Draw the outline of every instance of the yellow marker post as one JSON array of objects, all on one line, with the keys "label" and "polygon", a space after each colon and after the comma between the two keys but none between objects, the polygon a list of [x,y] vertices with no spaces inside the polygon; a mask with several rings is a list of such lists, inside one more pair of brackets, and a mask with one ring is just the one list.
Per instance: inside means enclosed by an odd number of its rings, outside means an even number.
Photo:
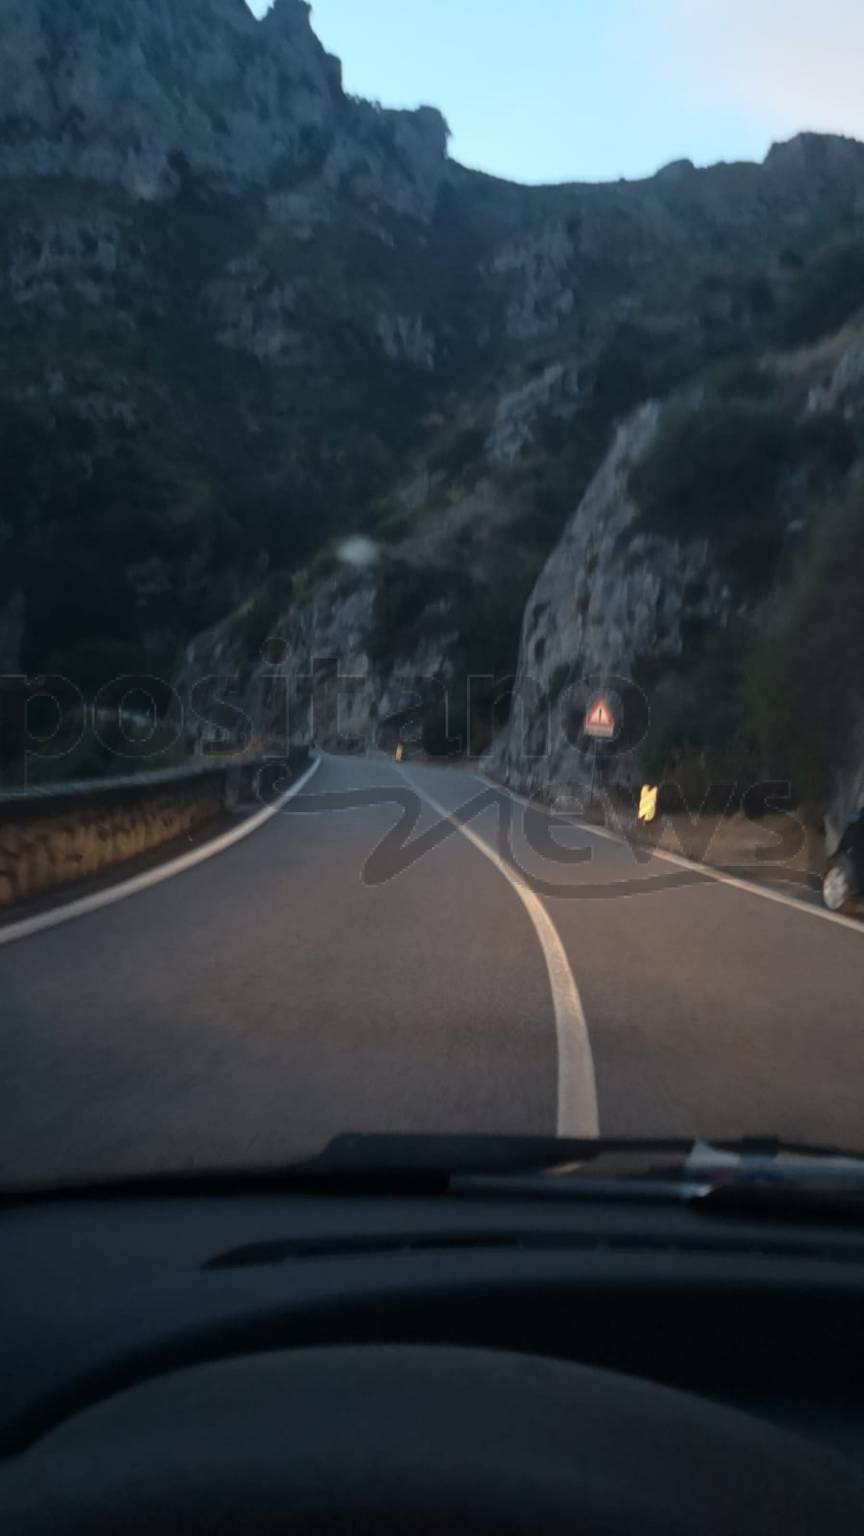
[{"label": "yellow marker post", "polygon": [[642,786],[638,816],[639,821],[647,824],[652,822],[656,819],[658,803],[659,787],[646,786]]},{"label": "yellow marker post", "polygon": [[402,762],[404,758],[404,747],[402,743],[397,745],[395,753],[395,760],[398,762]]}]

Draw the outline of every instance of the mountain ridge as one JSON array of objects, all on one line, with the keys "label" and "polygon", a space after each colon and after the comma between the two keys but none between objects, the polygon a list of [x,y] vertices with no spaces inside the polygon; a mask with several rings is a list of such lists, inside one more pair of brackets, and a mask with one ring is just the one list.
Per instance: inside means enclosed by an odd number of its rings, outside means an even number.
[{"label": "mountain ridge", "polygon": [[[405,161],[402,182],[411,182],[411,153],[420,155],[427,176],[446,148],[446,126],[434,111],[385,114],[344,95],[339,61],[326,53],[311,28],[309,9],[301,0],[281,0],[261,21],[254,18],[243,0],[8,0],[0,25],[0,175],[72,175],[123,187],[139,198],[171,195],[180,183],[179,155],[193,172],[217,175],[236,184],[299,180],[313,168],[331,193],[350,169],[345,162],[346,141],[359,140],[366,155],[382,160],[373,129],[386,122]],[[396,205],[415,212],[410,188],[395,177],[390,191]]]},{"label": "mountain ridge", "polygon": [[[172,673],[231,657],[242,689],[259,668],[267,635],[289,631],[288,660],[317,645],[364,660],[371,681],[355,727],[393,713],[399,673],[425,669],[451,687],[469,670],[515,674],[526,604],[627,423],[650,401],[685,402],[688,390],[715,398],[719,373],[739,371],[732,415],[752,447],[751,475],[804,407],[763,361],[837,333],[864,307],[864,144],[806,133],[771,149],[763,164],[671,165],[645,181],[523,187],[466,169],[448,158],[446,122],[434,108],[392,112],[345,96],[339,66],[318,43],[302,0],[284,0],[257,22],[241,0],[9,0],[0,20],[0,471],[11,490],[0,516],[0,629],[8,670],[67,672],[88,691],[119,670]],[[823,443],[799,473],[813,477],[812,502],[849,495],[858,462],[855,404],[837,393]],[[771,545],[754,587],[731,606],[743,640],[787,579]],[[685,525],[640,547],[646,591],[662,579]],[[355,534],[374,541],[378,563],[361,573],[339,560],[342,541]],[[730,557],[727,534],[708,529],[706,561],[719,573]],[[729,606],[720,600],[699,622],[720,636],[729,629]],[[624,562],[632,550],[608,551],[607,579],[626,589]],[[708,420],[727,433],[725,407]]]}]

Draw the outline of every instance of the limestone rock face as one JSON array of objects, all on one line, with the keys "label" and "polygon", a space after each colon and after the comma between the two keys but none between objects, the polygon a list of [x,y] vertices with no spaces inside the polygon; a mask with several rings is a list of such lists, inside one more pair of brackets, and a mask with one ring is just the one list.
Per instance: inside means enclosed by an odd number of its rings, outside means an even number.
[{"label": "limestone rock face", "polygon": [[388,114],[348,100],[342,90],[340,64],[326,53],[311,30],[309,7],[300,0],[279,0],[263,21],[256,21],[243,0],[6,0],[0,27],[0,175],[74,177],[121,185],[137,197],[154,198],[171,191],[185,168],[266,186],[313,180],[320,200],[352,180],[359,194],[416,214],[429,208],[445,165],[446,128],[436,111]]},{"label": "limestone rock face", "polygon": [[[538,580],[526,607],[511,723],[493,751],[494,769],[525,793],[541,787],[558,788],[583,781],[587,766],[565,718],[569,699],[582,688],[603,688],[611,678],[632,679],[644,658],[661,670],[681,656],[685,623],[697,617],[721,626],[730,609],[730,598],[704,540],[686,546],[630,531],[639,511],[628,490],[629,475],[655,440],[661,415],[660,406],[649,403],[620,428],[613,445]],[[630,764],[622,759],[617,777],[627,780]],[[631,777],[639,773],[638,756],[634,758]]]}]

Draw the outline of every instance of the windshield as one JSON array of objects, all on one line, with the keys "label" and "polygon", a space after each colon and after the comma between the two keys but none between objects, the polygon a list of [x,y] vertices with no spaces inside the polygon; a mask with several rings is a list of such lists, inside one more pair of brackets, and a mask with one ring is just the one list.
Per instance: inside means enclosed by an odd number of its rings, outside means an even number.
[{"label": "windshield", "polygon": [[847,4],[756,0],[747,8],[660,0],[583,5],[357,0],[29,0],[0,10],[0,1185],[282,1167],[316,1156],[338,1135],[654,1139],[727,1147],[746,1137],[864,1152],[864,142],[859,75],[864,19]]}]

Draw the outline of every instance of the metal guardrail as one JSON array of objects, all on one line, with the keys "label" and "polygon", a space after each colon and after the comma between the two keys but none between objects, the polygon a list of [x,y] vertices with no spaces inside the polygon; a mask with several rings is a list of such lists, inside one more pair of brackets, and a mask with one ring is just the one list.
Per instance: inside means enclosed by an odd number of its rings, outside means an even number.
[{"label": "metal guardrail", "polygon": [[225,775],[227,781],[249,779],[269,765],[288,762],[298,770],[309,761],[309,748],[296,746],[287,752],[260,753],[253,757],[201,758],[175,768],[117,776],[34,785],[0,793],[0,820],[17,818],[20,813],[30,811],[43,815],[55,808],[59,810],[76,801],[139,796],[151,791]]},{"label": "metal guardrail", "polygon": [[0,808],[32,799],[42,801],[88,795],[96,792],[161,786],[224,771],[240,760],[215,760],[209,761],[203,760],[173,768],[151,772],[82,780],[61,781],[29,786],[14,790],[0,792]]},{"label": "metal guardrail", "polygon": [[0,909],[84,879],[164,846],[178,837],[200,831],[252,792],[259,772],[278,768],[279,783],[284,783],[286,766],[291,777],[298,776],[310,758],[308,747],[241,758],[197,760],[176,768],[126,776],[29,787],[0,795]]}]

